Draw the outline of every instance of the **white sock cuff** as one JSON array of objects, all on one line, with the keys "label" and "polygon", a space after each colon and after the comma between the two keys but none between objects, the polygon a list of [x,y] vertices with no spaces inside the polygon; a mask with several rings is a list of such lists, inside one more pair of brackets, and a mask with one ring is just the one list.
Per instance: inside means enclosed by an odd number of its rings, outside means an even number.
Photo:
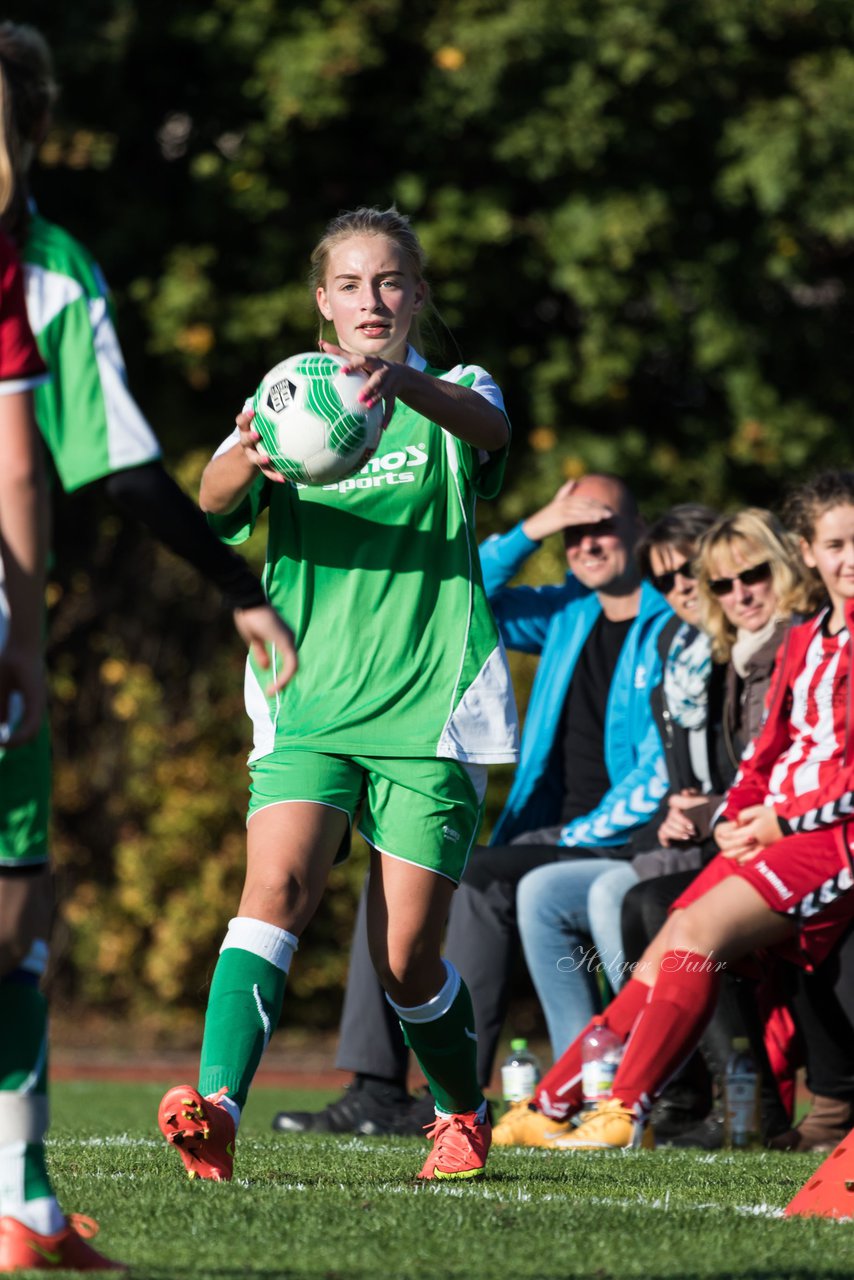
[{"label": "white sock cuff", "polygon": [[9,1091],[0,1091],[0,1145],[4,1146],[10,1143],[41,1143],[48,1128],[48,1098],[44,1095],[22,1094]]},{"label": "white sock cuff", "polygon": [[267,961],[281,971],[287,974],[294,954],[298,948],[298,938],[289,932],[266,922],[249,917],[234,917],[229,922],[227,932],[220,949],[220,954],[228,949],[235,948],[247,951]]},{"label": "white sock cuff", "polygon": [[400,1020],[411,1023],[426,1023],[437,1020],[448,1012],[456,999],[461,985],[460,974],[448,960],[442,959],[446,974],[446,981],[435,996],[422,1005],[408,1008],[397,1005],[388,995],[386,997]]}]

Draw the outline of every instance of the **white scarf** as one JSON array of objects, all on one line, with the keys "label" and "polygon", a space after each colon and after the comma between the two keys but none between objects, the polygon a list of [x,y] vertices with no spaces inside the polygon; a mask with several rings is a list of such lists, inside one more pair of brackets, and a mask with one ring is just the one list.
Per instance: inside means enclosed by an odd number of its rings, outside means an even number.
[{"label": "white scarf", "polygon": [[736,639],[731,652],[731,661],[740,678],[744,679],[748,672],[752,658],[767,642],[773,635],[780,622],[779,616],[772,616],[766,624],[757,631],[748,631],[742,628],[737,629]]}]

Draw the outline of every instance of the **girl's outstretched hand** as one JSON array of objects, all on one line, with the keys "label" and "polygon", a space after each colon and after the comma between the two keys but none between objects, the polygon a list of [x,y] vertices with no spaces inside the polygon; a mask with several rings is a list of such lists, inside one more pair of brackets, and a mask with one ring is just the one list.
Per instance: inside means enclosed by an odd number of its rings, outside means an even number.
[{"label": "girl's outstretched hand", "polygon": [[344,373],[360,371],[369,376],[359,396],[360,401],[368,410],[382,400],[384,405],[382,429],[385,430],[393,414],[396,400],[408,368],[405,364],[387,361],[377,357],[347,352],[334,344],[321,340],[320,347],[325,353],[343,358],[347,362],[343,368]]},{"label": "girl's outstretched hand", "polygon": [[268,455],[258,446],[261,439],[260,434],[252,428],[253,410],[245,410],[238,414],[235,420],[240,436],[239,442],[248,461],[259,468],[266,478],[276,483],[286,483],[286,477],[274,469]]}]

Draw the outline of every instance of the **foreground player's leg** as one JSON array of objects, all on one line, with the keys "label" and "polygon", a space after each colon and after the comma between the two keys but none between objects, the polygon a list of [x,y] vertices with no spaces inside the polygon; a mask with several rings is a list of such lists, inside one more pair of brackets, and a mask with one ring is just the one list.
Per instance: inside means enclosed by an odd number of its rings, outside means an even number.
[{"label": "foreground player's leg", "polygon": [[74,1215],[67,1220],[57,1203],[45,1163],[44,1137],[48,1121],[47,1080],[47,1001],[37,986],[47,958],[47,943],[36,942],[21,965],[0,979],[0,1191],[0,1273],[29,1269],[125,1270],[93,1250],[84,1239],[98,1231],[95,1223]]},{"label": "foreground player's leg", "polygon": [[0,1079],[0,1214],[13,1216],[40,1233],[52,1233],[63,1226],[64,1219],[53,1193],[45,1163],[43,1140],[48,1121],[47,1080],[47,1002],[38,985],[46,953],[46,943],[35,943],[23,965],[0,979]]},{"label": "foreground player's leg", "polygon": [[298,945],[298,935],[316,909],[328,872],[346,826],[345,816],[314,805],[292,804],[258,812],[250,824],[247,876],[238,916],[231,920],[214,974],[206,1014],[198,1088],[184,1084],[168,1090],[161,1101],[157,1120],[162,1133],[179,1153],[189,1176],[223,1182],[232,1178],[235,1137],[251,1081],[279,1019],[289,967]]}]

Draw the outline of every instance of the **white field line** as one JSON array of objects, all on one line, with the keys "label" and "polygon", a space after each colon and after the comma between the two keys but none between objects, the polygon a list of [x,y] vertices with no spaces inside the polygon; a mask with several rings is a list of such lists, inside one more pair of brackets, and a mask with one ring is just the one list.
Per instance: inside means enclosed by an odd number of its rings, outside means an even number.
[{"label": "white field line", "polygon": [[153,1138],[133,1137],[125,1133],[117,1135],[81,1137],[64,1137],[57,1138],[48,1136],[44,1142],[47,1147],[59,1149],[66,1148],[151,1148],[164,1146],[163,1140],[157,1140]]},{"label": "white field line", "polygon": [[[625,1197],[584,1196],[548,1192],[542,1194],[528,1190],[524,1184],[498,1189],[486,1183],[467,1183],[464,1187],[433,1184],[416,1185],[406,1183],[383,1183],[368,1189],[372,1195],[431,1194],[460,1197],[474,1197],[506,1204],[527,1203],[536,1204],[553,1202],[565,1204],[582,1203],[607,1208],[641,1208],[657,1211],[669,1211],[733,1213],[760,1218],[777,1219],[784,1217],[784,1208],[767,1203],[740,1205],[725,1205],[713,1201],[693,1202],[671,1200],[669,1189],[663,1197],[651,1198],[643,1196]],[[96,1136],[84,1138],[64,1137],[57,1139],[48,1138],[46,1146],[60,1148],[130,1148],[151,1149],[165,1146],[160,1140],[123,1134],[100,1137]],[[340,1143],[340,1150],[377,1151],[379,1146],[374,1142],[355,1137]],[[316,1191],[314,1186],[298,1182],[277,1184],[277,1191],[292,1193],[310,1193]],[[88,1176],[107,1180],[134,1179],[133,1172],[91,1171]],[[250,1190],[253,1184],[251,1180],[236,1178],[233,1184]],[[701,1156],[697,1162],[708,1163],[722,1158],[717,1156]],[[353,1187],[341,1182],[338,1189],[346,1193],[353,1192]],[[243,1146],[248,1147],[267,1145],[250,1139]],[[851,1219],[827,1219],[847,1224]]]}]

